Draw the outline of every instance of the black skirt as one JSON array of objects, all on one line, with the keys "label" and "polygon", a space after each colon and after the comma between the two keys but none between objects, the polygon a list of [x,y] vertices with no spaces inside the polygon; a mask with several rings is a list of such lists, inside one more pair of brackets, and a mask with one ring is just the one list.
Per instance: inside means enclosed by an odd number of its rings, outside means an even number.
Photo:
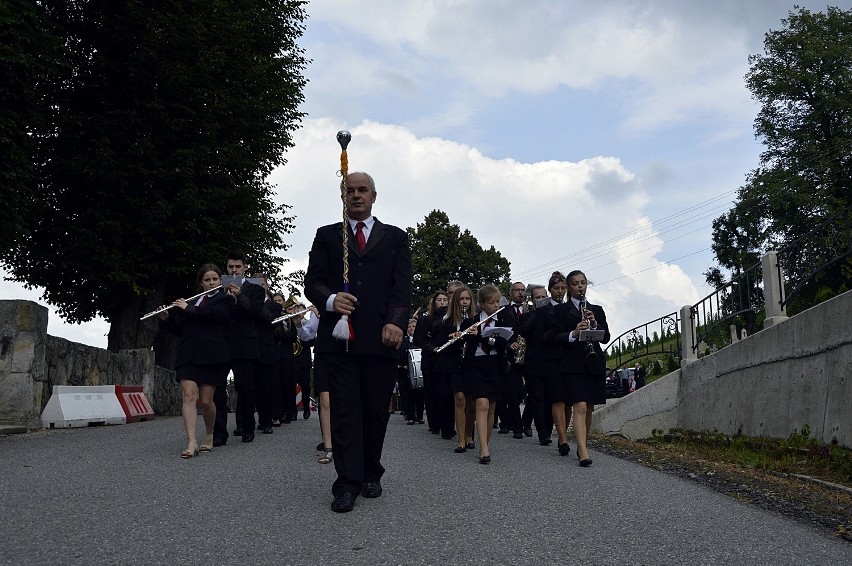
[{"label": "black skirt", "polygon": [[566,380],[567,386],[567,392],[571,403],[586,402],[592,404],[606,404],[606,384],[604,376],[594,376],[587,374],[560,374]]},{"label": "black skirt", "polygon": [[323,359],[322,355],[314,355],[313,374],[313,390],[317,396],[322,392],[328,392],[329,390],[327,375],[324,369]]},{"label": "black skirt", "polygon": [[230,364],[204,365],[189,364],[184,366],[176,367],[175,372],[177,381],[186,380],[190,380],[195,382],[200,385],[212,385],[218,387],[224,387],[226,383],[226,379],[230,368]]},{"label": "black skirt", "polygon": [[502,373],[498,356],[493,355],[489,356],[476,356],[466,361],[464,376],[465,393],[474,399],[481,398],[486,398],[495,402],[499,397],[499,388],[500,378]]}]

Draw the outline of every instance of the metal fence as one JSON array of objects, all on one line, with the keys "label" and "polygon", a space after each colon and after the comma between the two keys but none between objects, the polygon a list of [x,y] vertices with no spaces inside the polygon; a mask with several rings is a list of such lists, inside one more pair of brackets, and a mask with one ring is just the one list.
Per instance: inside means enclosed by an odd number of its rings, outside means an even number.
[{"label": "metal fence", "polygon": [[[604,352],[609,363],[614,361],[616,368],[625,366],[634,360],[657,354],[670,355],[676,360],[681,359],[680,317],[677,311],[631,329],[625,332],[610,342]],[[655,332],[657,336],[656,341],[654,337]]]},{"label": "metal fence", "polygon": [[750,335],[759,331],[758,318],[764,307],[764,299],[761,264],[757,263],[691,307],[693,342],[693,351],[698,350],[703,343],[712,349],[722,347],[730,343],[729,324],[735,319],[742,317],[741,321]]}]

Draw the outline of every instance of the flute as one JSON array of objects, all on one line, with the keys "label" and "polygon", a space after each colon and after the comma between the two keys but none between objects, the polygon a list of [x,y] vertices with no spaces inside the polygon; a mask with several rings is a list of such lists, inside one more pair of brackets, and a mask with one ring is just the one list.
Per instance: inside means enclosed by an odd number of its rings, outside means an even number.
[{"label": "flute", "polygon": [[274,324],[285,321],[297,316],[303,315],[309,311],[309,309],[305,309],[294,313],[291,313],[284,315],[272,320],[270,324]]},{"label": "flute", "polygon": [[[160,313],[170,309],[176,306],[174,303],[173,304],[167,305],[162,306],[157,309],[146,314],[139,319],[140,321],[156,315]],[[219,285],[211,289],[204,291],[186,299],[185,300],[189,302],[213,291],[220,289],[223,285]]]},{"label": "flute", "polygon": [[495,316],[506,307],[505,306],[499,308],[493,313],[481,321],[473,325],[444,344],[434,350],[435,354],[440,352],[451,345],[464,336],[470,333],[474,329],[475,329]]}]

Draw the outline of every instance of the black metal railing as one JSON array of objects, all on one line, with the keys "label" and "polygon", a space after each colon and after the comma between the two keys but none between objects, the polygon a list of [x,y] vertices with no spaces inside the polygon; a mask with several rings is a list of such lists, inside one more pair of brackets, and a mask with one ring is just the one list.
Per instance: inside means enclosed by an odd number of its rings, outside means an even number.
[{"label": "black metal railing", "polygon": [[729,323],[735,319],[742,318],[741,322],[750,335],[760,330],[757,319],[764,307],[764,299],[761,264],[757,263],[691,307],[693,342],[693,352],[697,351],[702,342],[712,348],[723,347],[730,344]]},{"label": "black metal railing", "polygon": [[[778,262],[776,266],[779,280],[784,282],[780,290],[780,297],[776,298],[782,307],[786,307],[792,298],[803,290],[807,285],[826,272],[839,269],[843,260],[852,256],[852,207],[848,207],[819,224],[806,234],[789,243],[777,252]],[[839,274],[833,274],[835,279]]]},{"label": "black metal railing", "polygon": [[625,332],[610,342],[604,352],[607,357],[608,365],[613,366],[608,362],[614,362],[614,368],[626,366],[632,361],[654,355],[669,355],[678,362],[681,357],[680,324],[680,317],[677,311],[631,329]]}]

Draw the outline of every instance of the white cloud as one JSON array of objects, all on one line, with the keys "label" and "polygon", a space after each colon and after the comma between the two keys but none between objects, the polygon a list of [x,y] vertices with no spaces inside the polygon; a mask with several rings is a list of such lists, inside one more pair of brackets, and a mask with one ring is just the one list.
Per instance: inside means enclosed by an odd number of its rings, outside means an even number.
[{"label": "white cloud", "polygon": [[[493,245],[512,262],[514,274],[529,282],[545,282],[553,269],[569,270],[590,265],[612,264],[598,273],[587,273],[592,279],[608,279],[662,262],[656,259],[663,242],[657,238],[653,249],[628,258],[635,250],[630,241],[620,248],[618,243],[602,248],[598,246],[616,228],[619,234],[637,227],[649,198],[640,185],[639,179],[614,157],[593,157],[576,163],[555,161],[524,163],[509,159],[495,160],[466,145],[434,137],[420,139],[404,127],[366,121],[350,129],[353,137],[348,150],[350,171],[365,170],[375,177],[378,195],[373,213],[384,221],[404,228],[418,224],[432,209],[443,209],[453,223],[470,230],[484,247]],[[296,147],[289,157],[289,165],[274,172],[271,180],[279,186],[279,199],[293,206],[298,221],[288,256],[294,258],[294,265],[304,265],[316,227],[338,221],[342,213],[339,192],[339,149],[334,138],[339,126],[329,119],[307,120],[296,136]],[[616,308],[629,293],[632,301],[663,298],[666,306],[681,305],[698,295],[685,274],[675,265],[663,265],[651,272],[594,290],[602,304],[612,303]],[[641,308],[612,315],[615,324],[636,324],[633,315],[653,318],[659,314]],[[584,250],[600,250],[594,260]],[[610,219],[626,219],[612,225]]]}]

